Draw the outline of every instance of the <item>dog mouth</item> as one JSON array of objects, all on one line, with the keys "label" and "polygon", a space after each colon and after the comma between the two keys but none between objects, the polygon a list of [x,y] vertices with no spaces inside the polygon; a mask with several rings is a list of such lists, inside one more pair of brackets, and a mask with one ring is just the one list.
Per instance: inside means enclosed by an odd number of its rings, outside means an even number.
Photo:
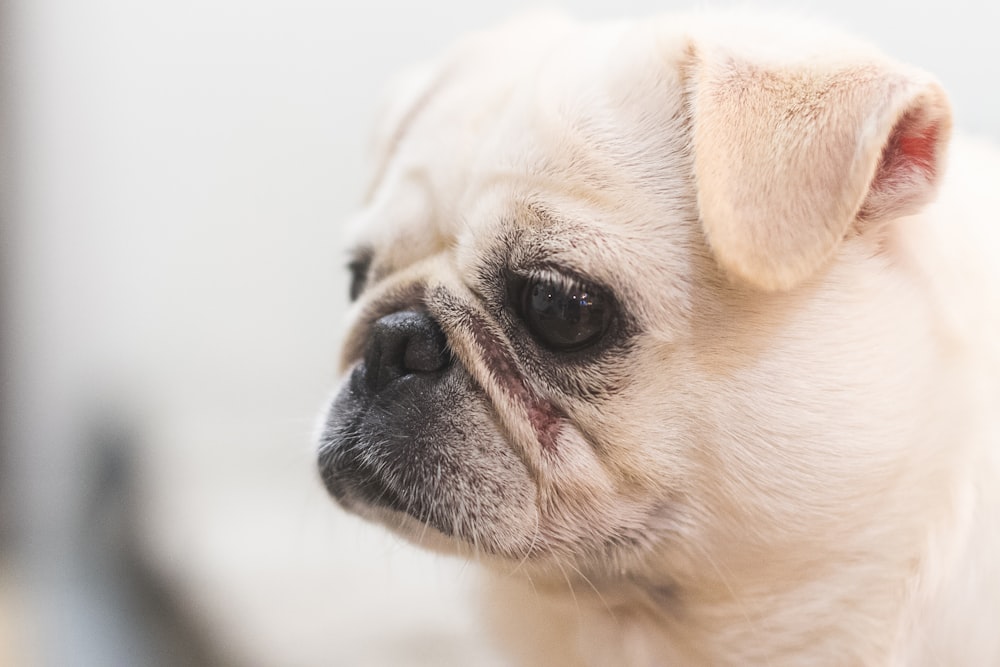
[{"label": "dog mouth", "polygon": [[[358,501],[373,505],[383,505],[398,511],[407,511],[402,494],[398,492],[380,474],[379,465],[366,456],[364,446],[358,434],[358,424],[350,428],[342,429],[343,433],[325,437],[326,443],[321,449],[318,463],[322,480],[329,494],[339,502],[345,505],[355,505]],[[357,384],[352,376],[351,385],[353,389]]]},{"label": "dog mouth", "polygon": [[[373,381],[368,359],[357,363],[330,407],[318,454],[319,475],[331,496],[346,509],[378,521],[408,537],[409,523],[399,521],[401,513],[458,542],[470,543],[489,552],[510,553],[512,546],[498,543],[496,536],[502,527],[525,523],[510,534],[523,534],[533,529],[535,508],[536,488],[524,462],[509,445],[490,401],[462,364],[450,362],[430,372],[402,374],[387,380],[384,371]],[[384,351],[378,359],[394,353]]]},{"label": "dog mouth", "polygon": [[[380,477],[376,469],[369,467],[356,458],[335,465],[321,458],[322,479],[329,493],[339,502],[348,507],[352,507],[358,502],[378,506],[413,515],[418,518],[411,505],[405,502],[402,495],[398,493]],[[338,469],[337,475],[332,473],[333,469]]]},{"label": "dog mouth", "polygon": [[327,490],[334,499],[348,510],[355,510],[363,506],[378,507],[409,515],[421,522],[431,524],[440,531],[449,534],[447,521],[436,521],[421,503],[419,494],[409,499],[404,492],[396,489],[378,465],[367,460],[358,444],[331,448],[320,456],[319,463],[322,480]]},{"label": "dog mouth", "polygon": [[361,506],[378,507],[410,515],[419,521],[430,524],[445,534],[451,534],[451,523],[434,511],[433,493],[420,492],[426,484],[421,463],[426,447],[425,426],[416,418],[427,411],[419,408],[418,399],[431,393],[430,386],[441,379],[406,375],[392,379],[376,392],[364,360],[356,365],[331,408],[318,460],[321,478],[329,494],[346,508],[354,510]]}]

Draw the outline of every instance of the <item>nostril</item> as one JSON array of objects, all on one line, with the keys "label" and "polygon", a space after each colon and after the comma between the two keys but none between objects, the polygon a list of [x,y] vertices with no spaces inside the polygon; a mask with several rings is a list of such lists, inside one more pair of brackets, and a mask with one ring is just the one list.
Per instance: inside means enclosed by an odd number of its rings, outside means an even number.
[{"label": "nostril", "polygon": [[431,321],[432,326],[411,337],[407,340],[403,359],[403,371],[422,372],[428,373],[439,370],[447,365],[449,356],[445,336],[435,322]]},{"label": "nostril", "polygon": [[380,318],[373,324],[370,339],[365,352],[366,380],[373,392],[381,389],[397,378],[412,374],[429,373],[444,369],[450,362],[446,337],[436,322],[426,313],[414,311],[403,311]]}]

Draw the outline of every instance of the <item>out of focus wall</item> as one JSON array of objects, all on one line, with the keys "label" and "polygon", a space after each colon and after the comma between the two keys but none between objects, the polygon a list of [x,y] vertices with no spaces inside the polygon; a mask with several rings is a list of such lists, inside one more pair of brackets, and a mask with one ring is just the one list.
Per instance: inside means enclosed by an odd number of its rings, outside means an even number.
[{"label": "out of focus wall", "polygon": [[[323,497],[313,476],[310,449],[314,419],[333,381],[347,288],[342,224],[360,198],[366,162],[366,138],[382,87],[396,70],[435,53],[459,35],[534,6],[532,2],[476,3],[448,0],[339,3],[316,0],[10,0],[4,8],[0,52],[4,67],[0,292],[3,432],[0,466],[0,644],[18,645],[23,665],[193,664],[193,660],[241,665],[489,664],[462,606],[474,579],[464,567],[420,554],[341,514]],[[952,95],[960,128],[1000,140],[1000,4],[985,2],[813,2],[795,3],[795,12],[829,17],[896,56],[936,72]],[[678,2],[568,0],[548,3],[586,18],[654,13],[686,5]]]}]

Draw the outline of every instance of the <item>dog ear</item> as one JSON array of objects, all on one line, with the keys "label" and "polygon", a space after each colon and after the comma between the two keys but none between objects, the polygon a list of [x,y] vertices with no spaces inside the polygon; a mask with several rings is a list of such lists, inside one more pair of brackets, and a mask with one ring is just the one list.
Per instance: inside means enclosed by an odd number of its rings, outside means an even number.
[{"label": "dog ear", "polygon": [[796,66],[757,63],[722,52],[710,55],[696,54],[690,84],[693,121],[694,162],[700,212],[707,237],[720,265],[731,274],[765,290],[788,290],[816,272],[830,258],[855,221],[866,224],[914,213],[933,196],[942,171],[944,154],[951,127],[950,109],[943,90],[924,74],[874,60],[824,63],[813,57]]}]

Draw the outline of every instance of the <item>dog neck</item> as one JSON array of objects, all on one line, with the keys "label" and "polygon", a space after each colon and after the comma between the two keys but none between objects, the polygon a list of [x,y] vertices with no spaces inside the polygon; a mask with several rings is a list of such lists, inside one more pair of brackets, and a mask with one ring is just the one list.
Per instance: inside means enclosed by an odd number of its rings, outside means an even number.
[{"label": "dog neck", "polygon": [[[1000,616],[1000,599],[991,600],[993,608],[984,614],[984,591],[1000,591],[1000,562],[990,556],[1000,550],[1000,494],[990,483],[998,474],[997,450],[987,442],[969,445],[969,458],[934,479],[944,498],[934,518],[903,548],[885,549],[876,545],[903,543],[894,537],[863,536],[856,542],[812,558],[807,551],[784,555],[779,564],[760,559],[753,566],[706,558],[697,577],[679,580],[664,557],[661,571],[653,564],[616,577],[566,566],[543,572],[522,568],[519,574],[494,576],[490,624],[511,647],[535,636],[546,665],[559,653],[571,665],[623,664],[629,666],[743,664],[883,664],[887,665],[980,664],[1000,648],[993,620]],[[997,427],[974,430],[989,439],[998,433]],[[517,609],[516,614],[505,614],[498,609]]]}]

